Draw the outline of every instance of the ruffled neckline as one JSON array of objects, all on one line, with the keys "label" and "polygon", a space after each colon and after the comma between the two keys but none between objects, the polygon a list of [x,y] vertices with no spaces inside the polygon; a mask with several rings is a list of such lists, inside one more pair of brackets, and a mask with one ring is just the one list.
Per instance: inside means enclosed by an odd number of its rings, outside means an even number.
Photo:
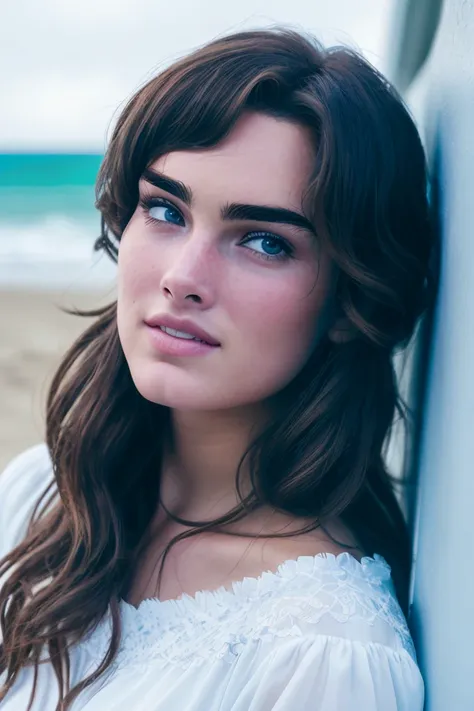
[{"label": "ruffled neckline", "polygon": [[257,599],[299,576],[316,577],[319,572],[331,573],[336,579],[357,578],[371,585],[379,586],[391,582],[391,568],[382,555],[365,556],[358,560],[347,551],[339,554],[319,553],[313,556],[302,555],[294,559],[288,559],[281,563],[275,571],[265,571],[256,577],[245,577],[231,583],[230,587],[222,586],[213,590],[201,590],[192,595],[185,593],[174,599],[161,600],[157,597],[150,597],[143,600],[136,606],[122,599],[119,600],[123,620],[125,627],[151,615],[169,616],[176,619],[191,611],[209,613],[212,609],[234,607],[242,602]]},{"label": "ruffled neckline", "polygon": [[[348,552],[339,554],[325,553],[285,560],[275,571],[265,571],[257,577],[246,577],[214,590],[201,590],[192,595],[184,593],[176,599],[161,600],[155,597],[144,599],[137,606],[120,599],[121,639],[115,665],[150,664],[152,659],[186,668],[228,655],[229,643],[232,649],[230,659],[234,659],[236,645],[244,646],[250,639],[301,634],[296,621],[303,605],[305,621],[317,624],[326,614],[340,623],[357,616],[371,624],[380,617],[396,628],[403,645],[409,650],[410,640],[405,621],[396,599],[389,565],[382,556],[364,557],[359,561]],[[108,648],[112,628],[111,609],[81,644],[94,659],[102,659]]]}]

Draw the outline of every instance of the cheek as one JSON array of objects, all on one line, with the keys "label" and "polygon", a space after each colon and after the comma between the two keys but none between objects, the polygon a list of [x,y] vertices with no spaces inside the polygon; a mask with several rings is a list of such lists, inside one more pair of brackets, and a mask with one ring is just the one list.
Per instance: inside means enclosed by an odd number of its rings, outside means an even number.
[{"label": "cheek", "polygon": [[143,290],[149,268],[145,268],[144,265],[150,265],[150,257],[144,243],[139,240],[134,238],[133,229],[128,233],[124,233],[119,247],[118,260],[118,272],[117,279],[119,294],[123,295],[127,300],[136,296]]},{"label": "cheek", "polygon": [[229,300],[228,312],[231,313],[231,320],[245,338],[242,342],[255,357],[265,358],[266,363],[277,369],[298,368],[308,357],[321,332],[325,328],[328,302],[328,281],[325,273],[315,274],[315,270],[308,267],[270,280],[257,282],[251,285],[247,284],[243,293],[233,295]]},{"label": "cheek", "polygon": [[146,298],[148,294],[148,301],[153,293],[152,285],[157,283],[154,263],[147,247],[132,230],[123,234],[118,253],[117,286],[117,325],[122,346],[127,357],[135,350],[136,346],[135,330],[137,321],[144,316],[143,309],[147,307]]}]

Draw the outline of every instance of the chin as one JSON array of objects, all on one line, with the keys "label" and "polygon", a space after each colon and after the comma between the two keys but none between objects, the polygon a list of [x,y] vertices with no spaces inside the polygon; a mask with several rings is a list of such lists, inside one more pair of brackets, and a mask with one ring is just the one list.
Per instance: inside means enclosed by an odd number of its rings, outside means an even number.
[{"label": "chin", "polygon": [[135,387],[142,397],[150,402],[173,409],[186,410],[209,410],[212,406],[212,384],[206,384],[199,385],[195,383],[189,382],[189,378],[183,377],[183,373],[157,372],[157,368],[152,368],[153,372],[148,372],[145,367],[130,370]]},{"label": "chin", "polygon": [[157,373],[155,368],[153,373],[147,372],[145,368],[131,370],[132,378],[136,388],[142,397],[151,402],[172,409],[183,411],[199,411],[206,412],[239,408],[258,403],[266,397],[260,393],[245,393],[241,386],[238,390],[232,389],[226,392],[224,387],[216,381],[210,382],[203,382],[203,377],[199,383],[190,378],[183,377],[183,373]]}]

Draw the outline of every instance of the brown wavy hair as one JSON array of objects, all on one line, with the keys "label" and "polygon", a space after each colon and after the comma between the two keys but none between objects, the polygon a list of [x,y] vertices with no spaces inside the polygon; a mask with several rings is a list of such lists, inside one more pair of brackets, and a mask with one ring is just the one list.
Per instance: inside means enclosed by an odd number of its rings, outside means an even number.
[{"label": "brown wavy hair", "polygon": [[[410,553],[409,534],[383,457],[394,417],[406,414],[397,386],[393,353],[406,345],[433,294],[429,263],[433,245],[425,154],[413,119],[394,87],[356,51],[342,46],[324,48],[316,39],[283,27],[235,34],[215,40],[168,67],[141,87],[125,106],[114,128],[96,183],[96,206],[101,214],[101,233],[94,246],[117,261],[118,242],[136,207],[139,178],[150,164],[167,152],[214,146],[224,139],[244,111],[257,111],[308,126],[315,140],[314,170],[304,198],[305,210],[338,267],[337,308],[352,329],[352,338],[337,344],[325,336],[308,362],[286,389],[287,405],[248,447],[235,474],[238,493],[241,464],[248,457],[253,491],[233,511],[211,522],[194,522],[169,515],[189,529],[172,540],[165,550],[160,569],[171,546],[180,539],[208,530],[226,532],[226,526],[265,504],[297,517],[311,517],[314,529],[329,516],[340,516],[355,534],[367,554],[380,553],[390,563],[401,607],[407,611]],[[113,662],[120,640],[120,599],[160,498],[156,483],[170,420],[168,408],[144,399],[134,386],[117,333],[116,302],[95,311],[69,311],[96,319],[68,350],[54,377],[47,398],[46,437],[55,477],[34,510],[25,539],[0,561],[0,575],[9,573],[0,593],[1,627],[0,672],[7,672],[0,700],[6,696],[23,667],[35,665],[33,700],[41,651],[46,647],[58,681],[60,698],[56,711],[65,711],[81,691],[96,680]],[[108,652],[95,672],[70,689],[68,648],[95,627],[109,609],[114,627]]]}]

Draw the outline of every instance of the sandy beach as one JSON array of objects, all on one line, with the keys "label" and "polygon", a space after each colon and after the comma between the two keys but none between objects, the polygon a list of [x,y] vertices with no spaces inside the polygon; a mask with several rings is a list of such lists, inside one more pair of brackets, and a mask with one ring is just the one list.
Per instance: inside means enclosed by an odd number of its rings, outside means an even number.
[{"label": "sandy beach", "polygon": [[0,291],[0,472],[11,458],[29,446],[44,440],[44,417],[46,397],[51,380],[62,357],[69,346],[93,319],[65,314],[59,307],[89,309],[109,303],[116,297],[113,290],[105,289],[101,292],[78,293],[65,290],[47,292],[31,291]]}]

